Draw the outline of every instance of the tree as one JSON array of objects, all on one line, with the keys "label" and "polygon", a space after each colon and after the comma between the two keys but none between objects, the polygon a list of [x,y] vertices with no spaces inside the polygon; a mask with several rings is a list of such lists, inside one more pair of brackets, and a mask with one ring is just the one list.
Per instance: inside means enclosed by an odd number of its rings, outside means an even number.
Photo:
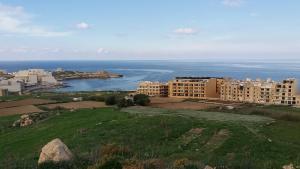
[{"label": "tree", "polygon": [[138,94],[134,96],[134,103],[138,105],[145,106],[149,105],[150,101],[149,96],[144,94]]},{"label": "tree", "polygon": [[123,98],[124,99],[120,99],[117,104],[118,107],[120,108],[132,106],[134,105],[133,101],[131,99],[127,99]]},{"label": "tree", "polygon": [[105,104],[108,105],[115,105],[117,102],[116,96],[108,96],[105,100]]}]

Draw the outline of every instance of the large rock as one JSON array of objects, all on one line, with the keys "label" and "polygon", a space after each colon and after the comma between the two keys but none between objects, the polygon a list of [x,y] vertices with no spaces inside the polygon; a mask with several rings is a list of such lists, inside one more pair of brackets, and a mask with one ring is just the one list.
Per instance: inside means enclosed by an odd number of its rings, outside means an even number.
[{"label": "large rock", "polygon": [[283,169],[295,169],[293,165],[294,164],[291,164],[283,166]]},{"label": "large rock", "polygon": [[38,164],[51,161],[53,162],[57,162],[68,161],[72,159],[73,158],[73,154],[71,152],[68,148],[60,139],[56,138],[43,147],[39,157]]},{"label": "large rock", "polygon": [[208,165],[206,165],[204,169],[216,169]]}]

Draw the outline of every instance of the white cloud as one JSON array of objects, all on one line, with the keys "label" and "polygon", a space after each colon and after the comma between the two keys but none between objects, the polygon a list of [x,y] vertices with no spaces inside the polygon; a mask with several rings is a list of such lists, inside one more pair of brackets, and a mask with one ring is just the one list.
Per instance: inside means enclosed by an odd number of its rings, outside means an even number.
[{"label": "white cloud", "polygon": [[198,33],[198,30],[193,28],[177,28],[179,29],[175,29],[173,32],[180,35],[193,35]]},{"label": "white cloud", "polygon": [[4,34],[5,35],[15,35],[17,34],[31,36],[42,36],[46,37],[61,36],[65,36],[70,34],[70,32],[66,32],[52,31],[46,29],[40,26],[35,25],[31,22],[33,17],[25,11],[23,7],[19,6],[12,6],[0,4],[0,33]]},{"label": "white cloud", "polygon": [[237,7],[241,6],[241,5],[243,2],[243,0],[223,0],[222,3],[226,6],[233,7]]},{"label": "white cloud", "polygon": [[91,26],[87,23],[85,22],[81,22],[77,24],[76,23],[76,28],[79,29],[86,30],[84,29],[89,29],[90,27]]},{"label": "white cloud", "polygon": [[97,50],[97,54],[107,54],[108,52],[109,51],[103,48],[98,48]]}]

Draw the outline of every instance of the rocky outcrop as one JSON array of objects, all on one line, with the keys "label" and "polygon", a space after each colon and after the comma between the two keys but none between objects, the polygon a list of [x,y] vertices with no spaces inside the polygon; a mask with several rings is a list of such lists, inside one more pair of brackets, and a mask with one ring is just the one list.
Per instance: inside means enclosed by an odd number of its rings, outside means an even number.
[{"label": "rocky outcrop", "polygon": [[291,164],[283,166],[283,169],[294,169],[296,168],[292,165],[294,164]]},{"label": "rocky outcrop", "polygon": [[45,119],[51,115],[50,113],[42,112],[40,113],[34,113],[21,115],[19,120],[15,121],[12,126],[15,127],[23,127],[31,125],[35,123],[44,119]]},{"label": "rocky outcrop", "polygon": [[82,79],[100,79],[115,78],[119,78],[124,76],[122,75],[105,71],[92,72],[88,72],[72,71],[62,71],[56,72],[58,71],[54,72],[53,73],[53,77],[54,75],[55,79],[62,81],[63,80]]},{"label": "rocky outcrop", "polygon": [[208,165],[206,165],[204,169],[216,169]]},{"label": "rocky outcrop", "polygon": [[19,120],[18,120],[13,123],[13,127],[23,127],[31,125],[35,122],[34,121],[33,117],[34,115],[25,114],[21,116]]},{"label": "rocky outcrop", "polygon": [[42,151],[39,158],[38,163],[39,164],[46,162],[57,162],[68,161],[72,160],[73,156],[72,152],[69,149],[60,139],[56,138],[47,144],[42,148]]}]

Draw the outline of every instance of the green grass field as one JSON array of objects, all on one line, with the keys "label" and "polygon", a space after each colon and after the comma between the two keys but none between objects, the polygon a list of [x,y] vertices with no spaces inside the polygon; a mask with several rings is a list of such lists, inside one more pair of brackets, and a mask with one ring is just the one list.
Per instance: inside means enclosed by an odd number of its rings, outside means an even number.
[{"label": "green grass field", "polygon": [[[296,165],[300,165],[300,123],[288,121],[277,121],[271,125],[265,125],[269,122],[270,118],[255,116],[244,116],[245,119],[254,118],[250,121],[243,121],[243,115],[237,116],[229,114],[230,120],[224,120],[223,114],[215,114],[212,112],[206,112],[203,117],[200,112],[193,111],[191,116],[186,112],[174,112],[161,109],[155,109],[156,113],[152,113],[154,110],[150,108],[139,108],[133,107],[122,111],[112,108],[106,108],[91,110],[79,110],[75,112],[66,111],[49,119],[25,128],[13,128],[9,127],[18,116],[0,117],[0,158],[1,164],[0,168],[35,168],[42,147],[48,142],[55,138],[60,138],[71,150],[79,159],[87,159],[104,145],[112,143],[121,146],[128,146],[134,157],[141,159],[148,159],[159,158],[170,164],[175,160],[185,158],[214,166],[220,166],[224,165],[236,168],[279,168],[286,164],[292,163]],[[192,128],[199,128],[204,129],[200,135],[191,137],[186,135]],[[229,131],[225,137],[218,137],[217,133],[221,130]],[[90,165],[87,161],[86,167]],[[188,139],[188,142],[182,139]]]}]

